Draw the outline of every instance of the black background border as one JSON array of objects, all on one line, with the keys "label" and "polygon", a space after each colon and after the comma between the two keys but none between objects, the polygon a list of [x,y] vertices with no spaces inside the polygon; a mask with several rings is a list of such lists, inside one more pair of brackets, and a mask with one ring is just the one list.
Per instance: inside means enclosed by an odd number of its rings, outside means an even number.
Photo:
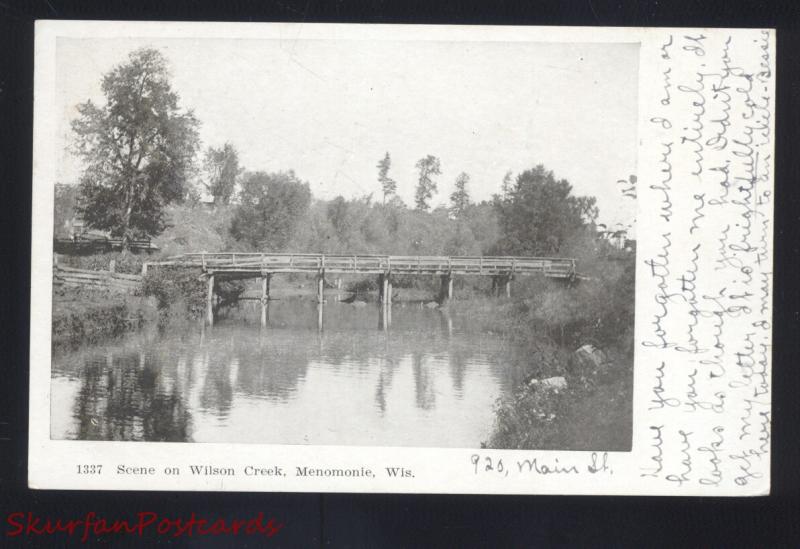
[{"label": "black background border", "polygon": [[[800,240],[798,217],[799,156],[800,40],[797,31],[800,2],[665,1],[464,1],[424,2],[289,0],[256,1],[120,0],[0,0],[0,369],[0,439],[0,472],[0,546],[8,542],[6,514],[18,511],[64,519],[79,518],[91,510],[110,518],[134,518],[135,512],[151,511],[175,517],[196,513],[204,518],[247,518],[260,510],[284,522],[284,528],[270,543],[283,547],[528,546],[749,546],[772,547],[800,545],[800,508],[798,500],[800,457],[798,345],[800,331],[796,281]],[[33,105],[33,25],[35,19],[172,20],[610,26],[741,27],[777,27],[776,170],[776,213],[775,224],[772,496],[761,498],[678,498],[539,496],[444,496],[303,494],[33,491],[27,489],[28,367],[30,282],[31,160]],[[219,546],[256,545],[257,539],[228,537],[169,540],[147,535],[140,540],[110,536],[103,540]],[[58,546],[70,540],[63,535],[24,541]]]}]

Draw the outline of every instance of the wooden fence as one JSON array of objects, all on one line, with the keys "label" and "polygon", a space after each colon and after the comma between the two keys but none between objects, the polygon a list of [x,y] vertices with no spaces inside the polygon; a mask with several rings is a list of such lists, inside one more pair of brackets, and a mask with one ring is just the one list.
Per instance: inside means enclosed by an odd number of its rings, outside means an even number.
[{"label": "wooden fence", "polygon": [[56,264],[53,271],[53,283],[55,287],[65,286],[72,287],[85,287],[132,293],[141,287],[142,276],[129,274],[117,273],[112,269],[96,271],[61,266]]}]

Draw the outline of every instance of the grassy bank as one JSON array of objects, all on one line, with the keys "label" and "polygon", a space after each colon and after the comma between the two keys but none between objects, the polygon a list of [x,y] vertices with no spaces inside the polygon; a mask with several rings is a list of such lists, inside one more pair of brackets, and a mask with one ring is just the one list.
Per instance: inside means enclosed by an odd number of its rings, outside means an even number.
[{"label": "grassy bank", "polygon": [[153,309],[145,298],[135,296],[105,291],[76,288],[62,288],[53,293],[52,346],[70,346],[96,342],[137,328],[144,321],[152,317]]}]

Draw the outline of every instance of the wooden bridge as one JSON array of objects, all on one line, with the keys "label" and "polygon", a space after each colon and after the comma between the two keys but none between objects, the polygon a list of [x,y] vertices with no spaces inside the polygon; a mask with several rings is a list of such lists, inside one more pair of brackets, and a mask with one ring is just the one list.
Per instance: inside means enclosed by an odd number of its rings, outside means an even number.
[{"label": "wooden bridge", "polygon": [[504,286],[506,295],[510,297],[512,279],[521,275],[542,275],[546,277],[573,281],[577,276],[575,259],[538,257],[434,256],[344,255],[276,253],[189,253],[145,265],[144,273],[148,266],[164,265],[200,268],[207,279],[208,286],[207,305],[207,321],[213,324],[213,304],[215,280],[231,280],[253,278],[262,278],[262,304],[266,304],[270,298],[269,291],[271,275],[278,273],[306,273],[315,274],[317,278],[317,299],[322,304],[325,276],[333,274],[372,274],[378,276],[379,299],[382,304],[391,304],[392,288],[392,277],[399,275],[437,275],[441,277],[442,289],[440,298],[443,302],[453,296],[453,276],[492,276],[494,290]]}]

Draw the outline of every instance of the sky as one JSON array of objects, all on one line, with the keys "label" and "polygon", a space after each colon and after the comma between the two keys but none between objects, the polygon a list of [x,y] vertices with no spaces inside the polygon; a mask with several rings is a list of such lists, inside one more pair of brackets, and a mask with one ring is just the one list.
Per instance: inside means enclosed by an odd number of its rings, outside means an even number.
[{"label": "sky", "polygon": [[636,173],[638,44],[601,44],[496,42],[233,39],[59,38],[57,43],[58,143],[57,183],[77,183],[82,168],[79,160],[68,151],[72,138],[69,122],[77,116],[76,105],[90,99],[102,105],[101,77],[139,47],[155,47],[165,55],[171,71],[171,81],[183,108],[191,108],[201,122],[200,135],[204,148],[230,142],[239,150],[240,164],[250,171],[294,170],[318,198],[372,196],[381,200],[376,165],[388,150],[393,161],[389,175],[398,182],[398,194],[409,206],[413,205],[417,160],[429,154],[439,157],[442,168],[432,205],[447,204],[459,172],[470,174],[470,192],[474,200],[490,199],[510,169],[515,175],[540,163],[571,183],[575,194],[597,196],[602,224],[633,223],[636,204],[622,196],[617,181]]}]

